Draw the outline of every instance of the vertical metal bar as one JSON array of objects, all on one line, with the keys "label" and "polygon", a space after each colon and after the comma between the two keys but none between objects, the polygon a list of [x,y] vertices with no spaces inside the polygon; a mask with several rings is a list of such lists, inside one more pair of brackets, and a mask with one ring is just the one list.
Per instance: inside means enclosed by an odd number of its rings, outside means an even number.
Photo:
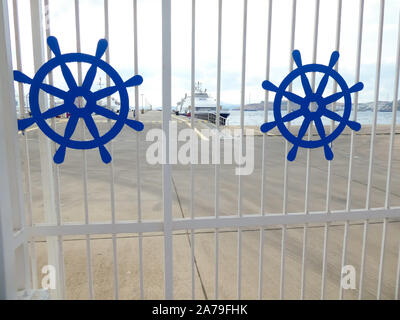
[{"label": "vertical metal bar", "polygon": [[[247,11],[248,1],[244,0],[243,19],[243,33],[242,56],[242,68],[241,91],[241,99],[240,122],[240,127],[241,131],[240,140],[240,156],[241,158],[243,153],[244,127],[244,116],[246,79],[246,72],[247,34]],[[242,299],[241,298],[242,274],[241,270],[242,268],[242,230],[240,227],[238,230],[238,266],[237,264],[238,284],[237,288],[238,290],[238,300]],[[238,207],[238,214],[241,218],[243,216],[242,207],[242,202],[243,198],[242,191],[242,179],[240,171],[239,173],[239,184]]]},{"label": "vertical metal bar", "polygon": [[[14,248],[13,258],[15,263],[16,287],[17,290],[26,290],[31,288],[31,277],[29,265],[29,251],[26,239],[22,244]],[[15,175],[14,180],[9,187],[12,190],[16,193],[16,197],[12,200],[15,202],[11,204],[15,207],[12,209],[13,214],[11,217],[13,231],[25,232],[26,223],[25,208],[25,203],[21,193],[22,189],[20,171],[14,171]],[[20,166],[20,155],[17,153],[16,165]],[[8,31],[8,40],[11,42],[9,34],[9,27],[10,29],[9,21],[7,21]],[[15,104],[9,105],[15,107],[8,112],[16,113]],[[8,222],[4,222],[4,226],[8,226]],[[15,186],[20,190],[15,191]],[[5,236],[8,231],[4,231]],[[14,89],[11,93],[15,94]],[[7,213],[3,213],[5,217]],[[8,202],[8,199],[4,200]],[[1,227],[1,221],[0,223],[0,229]]]},{"label": "vertical metal bar", "polygon": [[169,123],[171,119],[171,109],[172,103],[171,88],[171,24],[171,0],[163,0],[162,3],[162,94],[163,116],[163,125],[164,137],[163,146],[164,150],[163,181],[163,200],[164,222],[164,235],[165,239],[164,243],[165,279],[165,297],[168,301],[173,299],[173,260],[172,207],[172,184],[172,169],[169,160],[170,147],[169,142],[170,133],[169,128]]},{"label": "vertical metal bar", "polygon": [[[196,0],[192,0],[192,34],[191,57],[191,126],[194,131],[195,128],[195,88],[196,66],[195,68],[196,60]],[[192,299],[195,300],[195,242],[194,231],[192,228],[191,233],[191,262],[192,284]],[[196,218],[194,209],[195,205],[195,174],[194,165],[192,162],[191,167],[191,195],[190,214],[192,219]]]},{"label": "vertical metal bar", "polygon": [[[339,51],[340,49],[341,30],[342,14],[342,0],[338,0],[337,6],[336,35],[335,47],[335,51]],[[331,212],[331,187],[332,167],[333,163],[330,160],[328,163],[328,175],[327,182],[326,205],[326,212],[329,213]],[[333,94],[337,93],[338,86],[337,82],[334,82],[333,87]],[[331,132],[333,132],[335,128],[335,122],[333,119],[331,122]],[[336,111],[336,103],[332,103],[332,111]],[[339,69],[339,60],[334,68],[337,72]]]},{"label": "vertical metal bar", "polygon": [[[359,83],[360,79],[361,60],[363,28],[364,12],[364,0],[360,0],[359,5],[359,18],[357,48],[356,68],[355,77],[355,83]],[[352,194],[352,188],[354,155],[355,133],[351,130],[350,156],[349,161],[349,168],[348,181],[347,192],[346,211],[350,212],[351,208]],[[345,224],[343,245],[342,256],[342,270],[346,263],[347,257],[347,246],[349,230],[350,223],[346,220]],[[354,121],[357,121],[358,115],[359,98],[359,94],[357,91],[354,95]],[[339,297],[341,301],[343,298],[343,289],[340,283],[340,288]]]},{"label": "vertical metal bar", "polygon": [[[285,277],[286,255],[286,245],[287,227],[285,224],[282,228],[281,255],[281,260],[280,283],[280,299],[284,301],[285,283]],[[290,49],[289,56],[289,73],[293,72],[294,66],[294,62],[292,57],[292,53],[294,50],[295,38],[296,20],[297,0],[292,0],[292,8],[291,31]],[[288,179],[289,165],[287,157],[285,157],[284,174],[284,180],[283,213],[288,215]],[[288,141],[285,141],[285,154],[288,154],[289,150],[289,146]],[[288,102],[288,113],[292,112],[291,111],[291,101]],[[292,92],[292,82],[289,87],[289,91]],[[292,122],[288,122],[288,127],[290,128]]]},{"label": "vertical metal bar", "polygon": [[377,296],[377,300],[381,300],[383,283],[384,269],[384,262],[386,246],[387,237],[388,219],[384,219],[382,235],[381,249],[380,256],[379,268],[378,281]]},{"label": "vertical metal bar", "polygon": [[374,163],[374,159],[375,143],[377,123],[378,109],[378,103],[380,90],[380,84],[382,49],[383,36],[384,16],[385,0],[381,0],[380,3],[379,33],[378,36],[378,44],[377,63],[376,68],[375,91],[375,98],[374,103],[375,103],[373,123],[371,137],[371,148],[369,165],[368,180],[367,191],[366,208],[369,209],[371,208],[371,201],[373,177]]},{"label": "vertical metal bar", "polygon": [[[217,110],[216,125],[219,133],[220,125],[221,89],[222,49],[222,0],[219,0],[218,5],[218,41],[217,76],[217,97],[216,95]],[[218,162],[215,166],[215,217],[219,219],[220,211],[220,165]],[[219,298],[219,231],[220,230],[216,229],[215,238],[215,253],[216,257],[215,272],[215,299],[218,300]],[[220,142],[220,137],[218,137],[218,138]]]},{"label": "vertical metal bar", "polygon": [[[113,250],[113,255],[114,277],[114,292],[115,300],[119,300],[119,287],[118,266],[117,243],[116,233],[112,234]],[[116,224],[115,205],[115,186],[114,167],[112,161],[109,166],[110,170],[110,184],[111,200],[111,204],[112,224]],[[109,0],[104,0],[105,29],[105,40],[109,41]],[[106,62],[110,64],[110,48],[106,52]],[[107,96],[107,108],[111,110],[111,96]],[[106,78],[106,86],[110,88],[111,82],[110,78],[108,75]],[[111,140],[110,145],[111,151],[111,155],[113,155],[113,143]],[[109,128],[111,128],[111,121],[112,120],[108,119]]]},{"label": "vertical metal bar", "polygon": [[[326,281],[327,263],[328,253],[329,233],[329,229],[330,223],[326,223],[324,231],[324,245],[323,258],[321,290],[321,300],[325,300],[326,286]],[[342,14],[342,0],[338,0],[337,7],[337,14],[336,35],[336,39],[335,50],[338,51],[340,50],[341,24]],[[329,214],[331,213],[331,187],[332,167],[333,163],[329,160],[328,165],[327,192],[326,197],[326,213]],[[336,82],[334,82],[333,89],[333,93],[336,93],[338,86]],[[335,124],[332,119],[331,126],[331,132],[333,132]],[[334,70],[338,71],[339,67],[339,63],[337,63]],[[335,103],[333,103],[332,106],[333,111],[335,111],[336,107]]]},{"label": "vertical metal bar", "polygon": [[[303,300],[305,296],[306,280],[307,240],[308,242],[308,224],[305,224],[304,228],[303,243],[303,247],[302,264],[301,299]],[[318,36],[319,18],[320,0],[316,0],[315,3],[314,31],[313,59],[313,63],[316,63],[318,43]],[[309,215],[309,197],[311,165],[311,151],[309,148],[307,151],[307,160],[306,181],[305,204],[305,213]],[[315,91],[315,84],[316,76],[314,72],[312,75],[312,90]],[[311,138],[312,130],[311,125],[308,134],[309,141]]]},{"label": "vertical metal bar", "polygon": [[388,165],[387,182],[386,187],[385,208],[390,210],[391,204],[391,200],[392,180],[393,158],[395,138],[396,134],[397,118],[397,112],[399,104],[398,98],[399,96],[399,88],[400,66],[400,19],[399,17],[398,35],[397,54],[395,79],[394,88],[393,115],[391,132],[390,141],[389,154]]},{"label": "vertical metal bar", "polygon": [[[27,212],[26,223],[30,228],[33,224],[32,205],[32,183],[30,167],[30,160],[28,138],[28,132],[23,135],[24,142],[23,147],[24,168],[25,184],[26,210]],[[17,69],[22,71],[21,46],[20,40],[19,17],[19,13],[17,1],[13,0],[13,9],[14,25],[15,41],[16,55]],[[37,270],[36,261],[36,248],[34,240],[30,238],[29,242],[31,275],[32,283],[32,288],[37,290],[38,286]],[[20,112],[20,117],[26,118],[27,114],[26,110],[24,88],[22,83],[18,83],[18,88]]]},{"label": "vertical metal bar", "polygon": [[0,44],[5,50],[0,56],[0,69],[1,73],[0,82],[0,110],[2,115],[0,118],[0,150],[0,178],[0,284],[0,299],[16,299],[17,295],[17,277],[19,276],[16,271],[16,254],[14,246],[12,245],[14,238],[13,234],[14,228],[22,222],[18,220],[21,215],[21,210],[24,210],[20,168],[20,160],[18,144],[18,136],[14,87],[12,68],[12,60],[9,21],[7,0],[0,2]]},{"label": "vertical metal bar", "polygon": [[[137,189],[137,194],[138,202],[137,200],[138,220],[141,223],[143,219],[142,212],[141,182],[140,155],[139,151],[140,149],[140,134],[138,131],[136,134],[136,155]],[[134,71],[135,75],[139,75],[138,52],[138,33],[137,0],[133,0],[133,9],[134,37]],[[143,235],[141,232],[139,235],[139,264],[140,286],[140,298],[144,301],[144,287],[143,264]],[[140,121],[139,88],[137,85],[135,88],[135,120]]]},{"label": "vertical metal bar", "polygon": [[[373,183],[374,158],[375,150],[376,130],[377,126],[378,106],[379,97],[380,91],[380,80],[381,70],[382,50],[384,17],[385,1],[381,0],[380,5],[379,29],[378,42],[375,87],[374,111],[374,115],[371,136],[371,141],[370,154],[369,165],[368,180],[366,202],[366,208],[367,210],[371,209],[372,181]],[[361,300],[363,296],[363,288],[365,272],[365,265],[367,244],[368,230],[369,221],[367,219],[364,224],[364,233],[363,238],[362,257],[361,266],[359,294],[359,299]]]},{"label": "vertical metal bar", "polygon": [[[385,209],[389,210],[391,206],[391,189],[393,162],[393,158],[395,138],[396,132],[398,103],[399,89],[400,65],[400,14],[399,16],[398,37],[397,50],[396,69],[394,86],[393,115],[390,142],[388,162],[387,181],[386,188],[385,205]],[[377,296],[378,300],[381,298],[382,286],[383,286],[384,260],[386,246],[387,236],[388,219],[385,219],[383,228],[382,241],[380,261],[379,273],[378,292]]]},{"label": "vertical metal bar", "polygon": [[[267,35],[266,70],[266,80],[269,80],[270,76],[271,47],[272,16],[273,0],[269,0],[268,5],[268,12]],[[263,289],[264,253],[265,227],[261,227],[260,230],[260,238],[259,261],[259,285],[258,296],[259,300],[262,300],[263,294]],[[261,195],[261,215],[265,216],[265,186],[266,174],[267,140],[267,135],[263,135],[263,144],[262,167],[262,172]],[[269,91],[265,91],[264,110],[264,122],[267,123],[268,122],[269,102]]]},{"label": "vertical metal bar", "polygon": [[395,295],[395,299],[398,300],[399,300],[400,294],[400,246],[399,244],[398,257],[397,271],[396,276],[397,274],[396,280]]},{"label": "vertical metal bar", "polygon": [[[84,202],[84,206],[85,224],[88,225],[89,223],[88,192],[88,184],[87,161],[87,157],[86,150],[82,150],[83,170],[83,182]],[[86,253],[88,281],[89,291],[89,297],[92,301],[94,298],[93,273],[92,269],[91,246],[90,236],[86,234]],[[76,40],[77,52],[81,53],[81,41],[80,18],[80,14],[79,1],[75,0],[75,20]],[[81,63],[78,63],[78,80],[79,86],[81,86],[83,77],[82,72],[82,67]],[[84,123],[83,119],[80,119],[81,123],[81,132],[83,137],[85,137]]]},{"label": "vertical metal bar", "polygon": [[[60,186],[59,179],[60,175],[59,166],[54,166],[54,179],[56,211],[57,220],[57,224],[59,227],[62,223],[61,213],[60,196]],[[63,237],[59,236],[57,238],[58,251],[60,252],[59,257],[59,263],[61,270],[61,275],[63,283],[65,289],[65,275],[64,266],[63,243]],[[46,38],[47,38],[51,35],[50,28],[50,13],[49,0],[45,0],[45,18],[46,24],[45,28]],[[50,95],[50,108],[55,108],[55,99],[53,95]],[[51,126],[54,131],[56,131],[56,119],[52,117],[51,122]],[[49,78],[49,84],[52,85],[54,84],[53,76],[53,72],[50,72],[48,76]],[[47,58],[49,61],[52,57],[52,53],[49,47],[47,47]],[[55,153],[57,147],[56,143],[52,143],[53,152]],[[64,294],[65,297],[65,291]]]},{"label": "vertical metal bar", "polygon": [[[60,225],[59,196],[58,182],[56,173],[54,169],[52,153],[52,145],[47,137],[43,134],[39,132],[39,140],[41,164],[41,170],[44,205],[44,209],[47,223],[54,225]],[[35,70],[38,70],[44,62],[45,56],[45,50],[43,40],[43,10],[41,1],[31,0],[30,4],[31,8],[32,38]],[[64,299],[65,293],[64,277],[63,262],[62,245],[60,238],[54,237],[48,237],[47,241],[48,247],[48,263],[56,268],[57,282],[57,289],[51,292],[51,296],[56,299]],[[42,91],[39,95],[39,104],[45,111],[48,107],[48,100]]]}]

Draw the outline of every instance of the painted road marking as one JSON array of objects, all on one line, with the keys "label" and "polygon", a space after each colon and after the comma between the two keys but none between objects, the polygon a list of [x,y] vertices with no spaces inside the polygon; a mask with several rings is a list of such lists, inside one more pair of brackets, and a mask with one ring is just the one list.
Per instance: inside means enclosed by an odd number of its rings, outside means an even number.
[{"label": "painted road marking", "polygon": [[[197,128],[194,128],[194,130],[201,139],[205,141],[209,141],[209,138],[208,138],[201,133]],[[189,120],[179,118],[175,116],[171,116],[175,119],[179,121],[183,122],[187,124],[189,128],[192,128],[191,123],[191,122],[187,121]]]}]

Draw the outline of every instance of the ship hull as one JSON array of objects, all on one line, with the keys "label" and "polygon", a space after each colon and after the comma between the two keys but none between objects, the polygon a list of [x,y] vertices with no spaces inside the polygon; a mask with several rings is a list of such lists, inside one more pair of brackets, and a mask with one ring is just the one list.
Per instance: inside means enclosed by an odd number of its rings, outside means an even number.
[{"label": "ship hull", "polygon": [[[215,116],[217,114],[214,112],[211,112],[207,113],[195,113],[195,117],[202,120],[209,120],[209,116],[210,114]],[[223,118],[227,119],[230,115],[230,113],[221,112],[220,115],[221,118]]]},{"label": "ship hull", "polygon": [[[195,113],[195,118],[202,120],[208,121],[214,124],[216,124],[217,120],[217,117],[215,112],[205,112],[201,113]],[[220,115],[220,125],[225,126],[228,118],[229,118],[230,114],[231,113],[221,112]]]}]

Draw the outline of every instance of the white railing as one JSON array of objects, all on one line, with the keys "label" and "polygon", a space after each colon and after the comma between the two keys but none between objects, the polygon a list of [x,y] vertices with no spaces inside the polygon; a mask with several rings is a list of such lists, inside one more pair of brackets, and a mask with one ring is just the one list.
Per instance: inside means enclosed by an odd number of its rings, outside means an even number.
[{"label": "white railing", "polygon": [[[351,209],[354,161],[354,146],[357,136],[352,132],[351,137],[346,209],[342,211],[331,211],[332,163],[328,167],[327,180],[326,211],[318,213],[311,212],[309,204],[310,196],[311,150],[307,151],[306,175],[303,213],[290,213],[288,209],[288,180],[290,165],[285,157],[283,189],[283,211],[277,214],[266,214],[266,193],[268,146],[268,136],[263,136],[261,198],[260,213],[249,214],[243,210],[243,177],[238,177],[238,215],[220,216],[220,165],[215,165],[215,217],[196,218],[196,167],[192,164],[190,176],[190,219],[174,219],[172,213],[172,165],[166,164],[162,166],[163,212],[163,221],[145,221],[142,214],[141,172],[139,152],[136,159],[138,221],[122,222],[116,220],[115,180],[114,167],[110,164],[111,224],[90,224],[88,201],[88,167],[86,152],[82,150],[82,173],[85,224],[63,224],[61,220],[59,184],[59,168],[53,164],[52,157],[54,147],[45,136],[40,136],[40,155],[46,224],[32,224],[32,183],[29,162],[29,141],[25,135],[22,151],[25,167],[19,168],[18,140],[13,87],[11,48],[7,1],[2,1],[0,5],[0,43],[7,53],[0,56],[1,84],[0,152],[1,232],[0,282],[7,284],[0,287],[0,297],[15,298],[18,290],[35,289],[39,287],[36,268],[35,239],[46,236],[50,264],[55,265],[57,272],[57,291],[52,294],[54,298],[65,299],[65,278],[63,248],[63,238],[79,234],[85,236],[89,297],[94,300],[93,269],[91,247],[91,236],[112,234],[113,251],[114,298],[119,299],[118,259],[117,252],[117,234],[138,234],[140,297],[144,299],[143,235],[161,231],[164,236],[164,263],[165,299],[174,299],[173,265],[173,232],[190,230],[192,298],[197,298],[195,292],[195,234],[201,230],[215,229],[215,298],[219,299],[220,267],[220,229],[237,228],[237,298],[242,299],[242,282],[243,228],[259,228],[260,234],[258,295],[261,300],[265,289],[263,285],[265,240],[268,226],[282,226],[282,241],[280,275],[280,298],[285,299],[286,242],[288,226],[304,225],[301,280],[301,298],[305,299],[309,224],[315,223],[324,224],[324,236],[321,290],[321,299],[326,298],[326,287],[328,244],[330,224],[340,222],[345,224],[341,265],[346,266],[350,221],[364,221],[359,299],[363,298],[369,220],[384,220],[380,253],[377,298],[381,298],[388,223],[390,219],[400,219],[400,208],[391,207],[393,155],[396,127],[400,62],[400,23],[394,89],[393,123],[391,128],[385,204],[385,208],[372,208],[371,201],[373,178],[381,68],[385,1],[380,0],[380,9],[378,49],[376,63],[375,98],[365,211]],[[172,98],[171,33],[171,0],[162,0],[162,123],[166,141],[165,156],[169,159],[170,148],[169,143]],[[36,71],[51,54],[49,49],[45,55],[43,23],[46,15],[46,36],[51,36],[51,25],[56,22],[48,20],[49,11],[56,2],[44,1],[45,11],[41,0],[31,0],[32,33],[34,61]],[[243,16],[240,126],[242,135],[241,144],[242,150],[245,125],[246,70],[248,1],[243,0]],[[216,125],[220,126],[223,0],[218,0],[217,110]],[[192,35],[191,68],[192,115],[195,109],[194,97],[196,73],[196,1],[192,0]],[[360,0],[355,81],[359,83],[364,21],[364,0]],[[268,0],[266,79],[270,79],[271,61],[271,43],[273,12],[273,0]],[[23,45],[20,41],[17,0],[13,0],[15,43],[17,63],[16,68],[21,70]],[[135,0],[133,4],[134,21],[133,40],[134,73],[139,75],[138,47],[138,8]],[[315,0],[312,60],[315,64],[317,59],[320,0]],[[340,50],[342,6],[342,0],[337,0],[335,49]],[[294,50],[298,1],[292,0],[290,53]],[[81,52],[80,9],[79,1],[75,0],[75,26],[77,51]],[[105,38],[109,40],[109,0],[104,0]],[[135,87],[135,118],[139,121],[139,88]],[[21,83],[18,88],[21,110],[25,110],[24,91]],[[48,101],[43,93],[40,102],[43,107],[54,106],[54,100]],[[265,92],[265,122],[268,121],[268,104],[271,97]],[[397,274],[396,298],[399,298],[400,259]],[[355,93],[355,119],[357,121],[358,93]],[[78,66],[78,82],[82,84],[82,67]],[[136,149],[140,149],[140,137],[139,132],[136,136]],[[26,188],[22,188],[20,176],[25,175]],[[293,59],[289,58],[289,71],[293,70]],[[197,121],[192,117],[190,126],[195,127]],[[110,62],[110,54],[107,50],[106,61]],[[314,74],[312,81],[313,89],[316,81]],[[285,155],[290,150],[287,141]],[[24,207],[22,199],[25,193],[26,202]],[[343,299],[343,289],[338,296]],[[19,264],[13,263],[15,256]]]}]

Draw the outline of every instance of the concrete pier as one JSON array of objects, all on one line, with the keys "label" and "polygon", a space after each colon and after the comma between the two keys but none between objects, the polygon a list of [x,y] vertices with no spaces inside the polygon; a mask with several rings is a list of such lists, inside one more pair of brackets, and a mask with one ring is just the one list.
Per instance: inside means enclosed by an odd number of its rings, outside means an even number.
[{"label": "concrete pier", "polygon": [[[146,129],[140,135],[140,150],[136,150],[136,133],[126,126],[113,143],[114,156],[116,219],[120,221],[137,220],[136,152],[140,152],[143,220],[162,220],[162,178],[160,165],[154,166],[148,164],[145,155],[150,142],[146,142],[146,132],[154,128],[161,128],[161,112],[151,111],[141,117]],[[82,151],[68,150],[65,162],[60,168],[60,186],[62,223],[84,223],[84,204],[82,166]],[[110,185],[110,169],[101,162],[98,150],[87,151],[89,211],[90,223],[111,222]],[[274,131],[267,139],[265,195],[266,214],[281,213],[283,209],[283,188],[285,149],[285,140]],[[67,295],[67,299],[88,299],[88,293],[85,237],[69,237],[64,239],[64,249]],[[197,299],[215,299],[215,230],[206,230],[195,235],[196,295]],[[121,299],[139,299],[139,269],[138,234],[118,235],[118,252],[120,295]],[[91,237],[95,299],[113,299],[113,272],[112,241],[111,236]],[[164,291],[163,270],[163,234],[145,234],[144,239],[144,282],[146,299],[162,299]],[[220,230],[219,272],[220,276],[219,290],[221,299],[237,299],[237,230]],[[265,231],[263,299],[279,299],[282,226],[274,226]],[[367,126],[355,139],[351,209],[362,209],[366,208],[366,199],[371,131]],[[331,198],[331,210],[344,210],[346,206],[350,142],[350,136],[347,132],[333,144],[335,159],[332,163]],[[289,226],[287,234],[286,248],[285,299],[300,299],[303,226]],[[320,299],[324,236],[324,225],[309,225],[307,249],[306,299]],[[242,299],[258,299],[258,274],[260,233],[260,229],[243,231]],[[174,237],[174,291],[176,299],[191,299],[191,242],[187,232],[178,232]],[[375,163],[373,177],[372,208],[384,208],[390,128],[380,126],[376,140]],[[338,299],[339,291],[344,224],[332,224],[329,229],[326,299]],[[214,216],[215,180],[215,166],[198,164],[195,168],[195,216]],[[382,221],[370,221],[363,298],[368,299],[376,298],[382,229]],[[263,137],[257,134],[255,138],[255,169],[252,175],[243,177],[243,214],[259,214],[261,201],[261,166]],[[311,152],[310,211],[325,211],[328,164],[321,149]],[[299,150],[297,161],[289,164],[288,212],[305,212],[306,150]],[[394,299],[400,236],[400,222],[390,221],[388,231],[382,299]],[[173,214],[175,218],[190,217],[190,166],[173,165]],[[38,140],[39,131],[34,128],[28,132],[32,175],[33,218],[35,223],[44,223]],[[234,165],[221,165],[220,215],[235,215],[238,211],[238,180]],[[363,231],[363,222],[350,224],[348,245],[348,263],[356,268],[359,277]],[[396,135],[393,165],[391,205],[400,207],[400,135]],[[38,271],[47,263],[45,239],[37,239]],[[180,130],[190,126],[185,118],[172,116]],[[345,291],[344,299],[358,299],[358,281],[356,290]],[[102,134],[107,130],[108,123],[103,118],[95,118]],[[57,127],[60,132],[64,132],[66,120],[60,120]],[[199,130],[208,127],[207,123],[199,122],[195,125]]]}]

